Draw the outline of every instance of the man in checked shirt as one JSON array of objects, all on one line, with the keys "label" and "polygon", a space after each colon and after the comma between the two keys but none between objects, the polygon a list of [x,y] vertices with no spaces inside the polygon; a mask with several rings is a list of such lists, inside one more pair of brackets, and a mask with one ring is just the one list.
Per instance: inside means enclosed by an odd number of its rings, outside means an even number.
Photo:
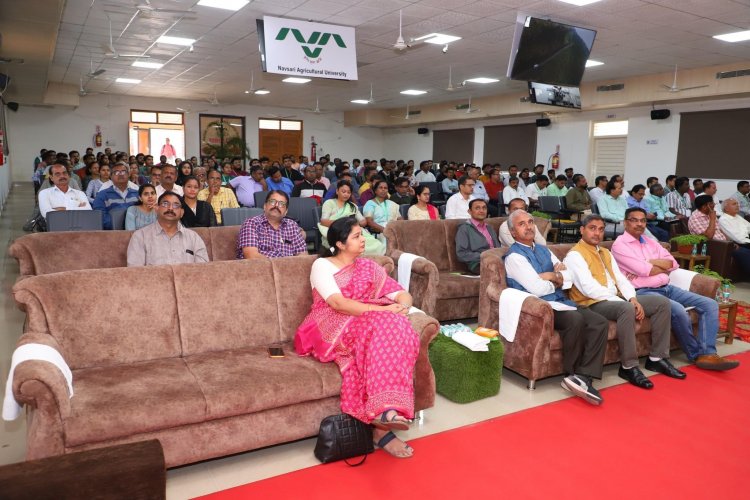
[{"label": "man in checked shirt", "polygon": [[237,259],[265,258],[274,258],[308,254],[303,231],[295,221],[284,217],[288,211],[289,197],[285,192],[278,190],[273,190],[268,193],[263,208],[265,213],[245,220],[238,234],[237,247]]}]

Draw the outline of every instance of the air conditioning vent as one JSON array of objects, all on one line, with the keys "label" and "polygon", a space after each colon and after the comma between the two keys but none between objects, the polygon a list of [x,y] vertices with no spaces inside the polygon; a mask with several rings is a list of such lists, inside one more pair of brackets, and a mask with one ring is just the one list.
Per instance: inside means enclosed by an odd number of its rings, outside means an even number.
[{"label": "air conditioning vent", "polygon": [[421,110],[409,110],[408,115],[409,116],[416,116],[421,114]]},{"label": "air conditioning vent", "polygon": [[750,69],[744,69],[742,70],[738,70],[722,72],[718,72],[716,75],[716,79],[722,79],[738,77],[745,76],[750,76]]},{"label": "air conditioning vent", "polygon": [[618,84],[606,85],[597,86],[596,91],[599,92],[603,92],[614,91],[623,90],[625,86],[622,82]]}]

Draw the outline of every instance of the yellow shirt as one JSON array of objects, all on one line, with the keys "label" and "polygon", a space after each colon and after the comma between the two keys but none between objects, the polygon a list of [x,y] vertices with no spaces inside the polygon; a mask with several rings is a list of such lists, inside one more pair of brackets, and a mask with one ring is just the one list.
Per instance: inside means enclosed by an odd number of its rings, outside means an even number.
[{"label": "yellow shirt", "polygon": [[366,182],[362,184],[359,189],[359,193],[360,195],[370,188],[371,187],[369,182]]},{"label": "yellow shirt", "polygon": [[[221,214],[221,208],[240,208],[234,193],[230,188],[220,187],[219,194],[212,196],[211,205],[215,213],[218,225],[222,223]],[[200,191],[197,196],[197,200],[205,201],[208,199],[209,189],[205,188]]]}]

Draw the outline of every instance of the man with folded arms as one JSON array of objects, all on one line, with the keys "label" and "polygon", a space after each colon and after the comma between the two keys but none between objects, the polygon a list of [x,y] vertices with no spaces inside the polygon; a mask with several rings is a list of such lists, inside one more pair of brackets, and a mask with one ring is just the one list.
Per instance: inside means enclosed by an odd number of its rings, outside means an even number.
[{"label": "man with folded arms", "polygon": [[673,366],[669,361],[670,325],[670,302],[665,296],[649,295],[638,298],[632,285],[622,273],[609,251],[599,246],[604,234],[605,222],[601,216],[593,214],[584,218],[580,230],[582,238],[566,255],[564,262],[573,274],[573,284],[569,297],[581,307],[586,307],[610,320],[616,321],[621,364],[618,375],[637,387],[651,389],[654,385],[639,369],[635,334],[637,323],[649,316],[651,323],[652,348],[645,365],[645,369],[683,380],[687,375]]},{"label": "man with folded arms", "polygon": [[[501,225],[499,229],[498,234],[500,241],[503,246],[509,247],[515,243],[515,241],[508,227],[508,221],[506,220]],[[508,215],[518,210],[527,211],[527,206],[523,199],[519,198],[514,198],[508,205]],[[536,226],[534,240],[535,244],[538,244],[546,246],[547,241]]]},{"label": "man with folded arms", "polygon": [[739,204],[735,198],[729,198],[723,202],[723,211],[724,215],[719,219],[719,225],[721,229],[731,240],[740,245],[750,246],[750,223],[739,215]]},{"label": "man with folded arms", "polygon": [[[691,363],[695,363],[698,368],[713,370],[728,370],[738,366],[739,362],[723,358],[717,354],[715,345],[719,325],[718,318],[718,306],[715,300],[684,290],[669,284],[669,274],[679,267],[667,249],[655,240],[643,236],[646,228],[646,214],[643,209],[635,207],[627,209],[625,219],[625,232],[617,238],[612,247],[612,253],[619,267],[635,288],[639,298],[645,295],[655,294],[664,296],[671,300],[671,326],[676,338]],[[699,317],[697,339],[693,334],[692,323],[685,307],[694,307]]]},{"label": "man with folded arms", "polygon": [[554,317],[554,327],[559,333],[562,340],[563,369],[566,375],[562,382],[562,387],[589,402],[596,405],[601,404],[602,398],[598,391],[593,387],[592,378],[601,379],[603,363],[607,342],[608,320],[589,308],[576,308],[575,303],[566,298],[562,290],[571,286],[571,273],[545,246],[535,244],[534,239],[536,226],[533,217],[523,210],[516,210],[508,217],[508,226],[516,242],[510,248],[504,257],[508,287],[529,293],[551,303]]},{"label": "man with folded arms", "polygon": [[91,210],[91,206],[85,193],[69,186],[70,177],[65,165],[58,163],[54,163],[50,168],[50,179],[53,186],[40,191],[38,196],[40,212],[42,216],[46,218],[48,212],[53,211],[80,210]]}]

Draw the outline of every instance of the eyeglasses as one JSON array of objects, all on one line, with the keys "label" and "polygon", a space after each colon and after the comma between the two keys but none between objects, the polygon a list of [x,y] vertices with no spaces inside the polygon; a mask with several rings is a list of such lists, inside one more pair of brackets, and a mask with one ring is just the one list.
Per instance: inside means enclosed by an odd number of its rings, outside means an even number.
[{"label": "eyeglasses", "polygon": [[646,223],[646,219],[644,218],[628,218],[626,220],[632,223]]},{"label": "eyeglasses", "polygon": [[117,170],[112,172],[113,175],[126,175],[129,173],[125,170]]},{"label": "eyeglasses", "polygon": [[163,201],[159,203],[159,206],[163,208],[168,208],[177,209],[182,208],[182,207],[181,203],[176,203],[178,202],[172,203],[167,201]]},{"label": "eyeglasses", "polygon": [[266,204],[272,207],[277,206],[280,208],[285,208],[289,205],[286,201],[282,201],[273,199],[266,201]]}]

